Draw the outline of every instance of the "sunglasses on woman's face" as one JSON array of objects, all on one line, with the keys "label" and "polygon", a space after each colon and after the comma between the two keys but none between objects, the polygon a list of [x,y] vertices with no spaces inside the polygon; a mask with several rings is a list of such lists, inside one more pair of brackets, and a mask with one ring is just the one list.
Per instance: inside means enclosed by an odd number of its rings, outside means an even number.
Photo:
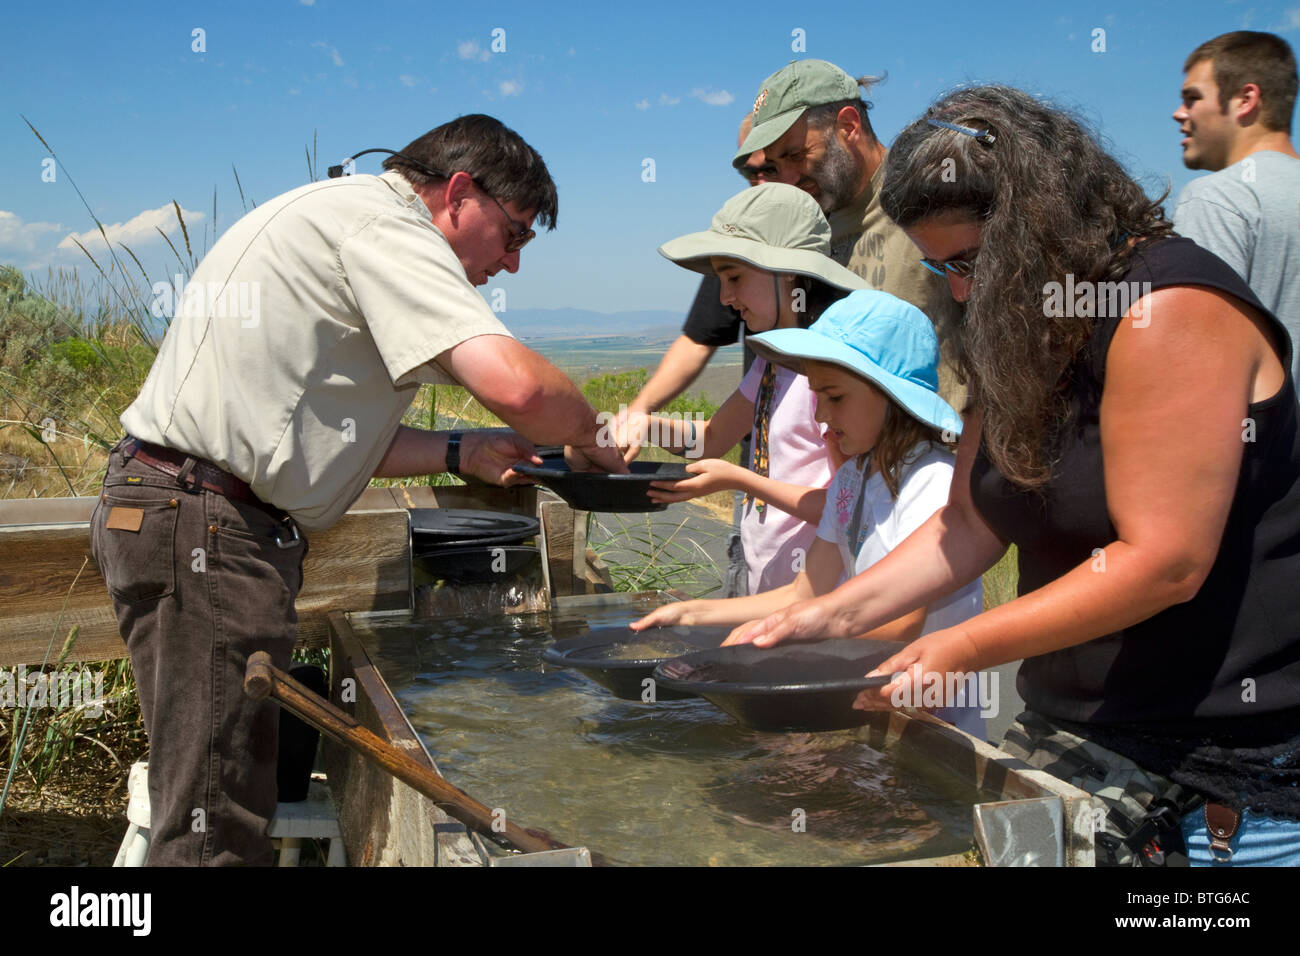
[{"label": "sunglasses on woman's face", "polygon": [[967,252],[962,254],[963,258],[955,258],[943,261],[937,261],[922,257],[921,262],[928,270],[941,277],[945,277],[950,272],[961,279],[968,279],[973,277],[975,252]]}]

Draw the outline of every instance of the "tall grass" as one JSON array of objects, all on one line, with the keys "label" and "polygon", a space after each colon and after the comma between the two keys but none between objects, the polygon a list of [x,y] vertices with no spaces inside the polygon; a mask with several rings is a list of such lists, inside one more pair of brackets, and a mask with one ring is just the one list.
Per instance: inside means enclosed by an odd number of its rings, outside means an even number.
[{"label": "tall grass", "polygon": [[[114,243],[75,182],[67,165],[29,121],[33,134],[58,161],[61,175],[74,187],[104,243],[98,254],[77,243],[94,273],[88,280],[73,270],[50,270],[43,283],[29,283],[15,267],[0,267],[0,499],[91,495],[97,493],[107,466],[107,451],[121,434],[120,415],[135,398],[155,358],[168,317],[156,315],[152,300],[153,280],[135,252],[124,243]],[[148,751],[129,660],[63,664],[75,640],[75,628],[54,665],[29,669],[28,680],[50,682],[84,670],[101,675],[103,697],[77,707],[15,708],[11,719],[0,721],[0,775],[28,809],[60,800],[48,793],[51,784],[80,804],[118,806],[129,766]],[[201,257],[217,237],[217,195],[214,187],[212,220],[205,226],[202,246],[196,250],[179,204],[173,201],[181,245],[159,230],[175,260],[175,270],[162,280],[170,286],[177,275],[187,282]],[[242,204],[249,208],[235,172]]]},{"label": "tall grass", "polygon": [[592,548],[609,569],[616,590],[629,592],[678,589],[694,597],[707,596],[722,587],[725,569],[714,564],[702,544],[729,535],[730,527],[714,532],[703,532],[691,528],[689,517],[675,523],[657,524],[648,512],[643,515],[608,514],[592,517],[599,522],[604,536],[592,541]]}]

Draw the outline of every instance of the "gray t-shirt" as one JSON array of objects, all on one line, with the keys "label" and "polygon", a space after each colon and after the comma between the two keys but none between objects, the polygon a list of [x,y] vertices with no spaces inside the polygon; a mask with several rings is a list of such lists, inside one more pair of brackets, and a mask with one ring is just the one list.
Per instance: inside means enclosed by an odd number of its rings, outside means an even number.
[{"label": "gray t-shirt", "polygon": [[1300,379],[1300,160],[1275,151],[1259,151],[1224,169],[1192,181],[1180,194],[1174,214],[1174,228],[1224,260],[1244,279],[1262,303],[1285,325],[1292,339],[1294,374]]}]

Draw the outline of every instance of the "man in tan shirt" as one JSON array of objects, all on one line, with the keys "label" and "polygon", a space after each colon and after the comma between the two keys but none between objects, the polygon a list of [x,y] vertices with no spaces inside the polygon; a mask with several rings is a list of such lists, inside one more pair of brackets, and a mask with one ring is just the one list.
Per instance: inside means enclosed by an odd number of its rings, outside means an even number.
[{"label": "man in tan shirt", "polygon": [[[249,702],[240,690],[248,654],[267,649],[279,667],[287,667],[296,634],[294,607],[307,543],[302,531],[330,527],[373,478],[450,471],[505,485],[519,480],[510,465],[534,454],[533,443],[566,444],[572,465],[626,471],[617,449],[596,447],[596,413],[562,372],[512,338],[475,289],[500,271],[516,272],[534,223],[555,227],[556,189],[541,157],[516,134],[488,116],[464,116],[422,136],[388,161],[383,176],[350,176],[300,187],[259,207],[231,226],[194,271],[141,393],[121,417],[127,436],[114,450],[92,526],[92,550],[107,583],[131,655],[150,743],[151,865],[264,864],[272,860],[266,824],[275,807],[276,714],[273,706]],[[399,425],[421,382],[459,382],[519,434],[431,432]]]}]

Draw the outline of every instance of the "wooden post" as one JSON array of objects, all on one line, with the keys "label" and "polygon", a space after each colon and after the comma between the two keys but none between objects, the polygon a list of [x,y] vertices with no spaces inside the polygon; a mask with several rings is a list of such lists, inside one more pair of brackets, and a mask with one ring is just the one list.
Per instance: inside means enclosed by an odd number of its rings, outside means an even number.
[{"label": "wooden post", "polygon": [[564,501],[552,500],[539,503],[539,517],[541,521],[545,551],[544,558],[547,566],[548,580],[552,598],[571,596],[574,592],[573,555],[574,551],[573,528],[573,511]]}]

